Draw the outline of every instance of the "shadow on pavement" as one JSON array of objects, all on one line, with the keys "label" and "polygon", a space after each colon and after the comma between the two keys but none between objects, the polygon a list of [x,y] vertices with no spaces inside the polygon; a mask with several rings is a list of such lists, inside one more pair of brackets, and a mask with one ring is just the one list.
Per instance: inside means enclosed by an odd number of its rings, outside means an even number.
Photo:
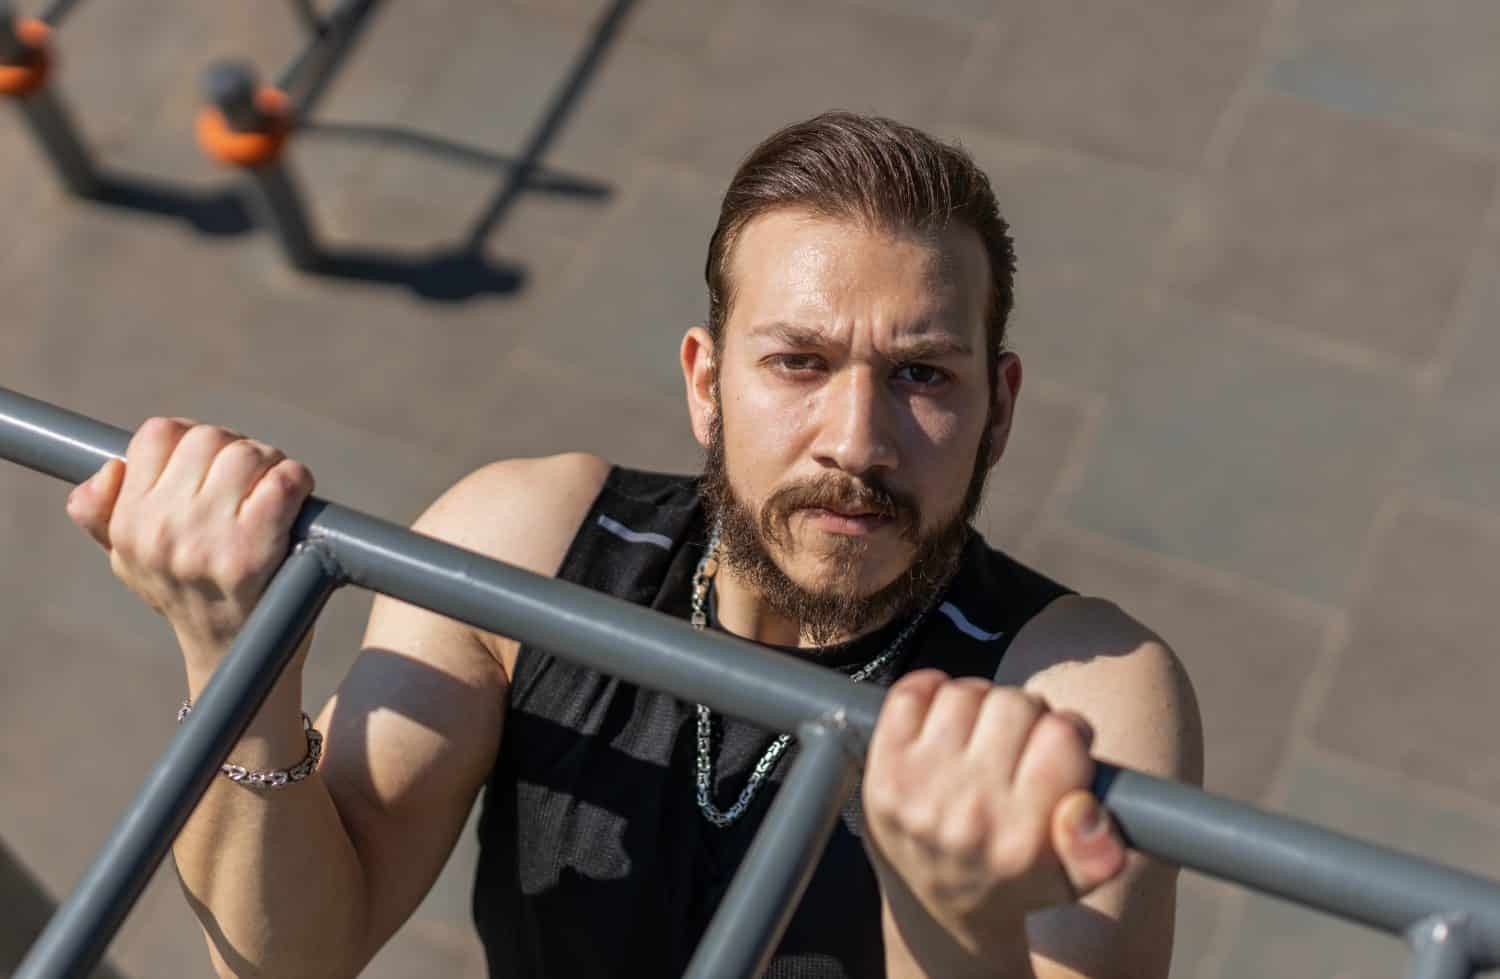
[{"label": "shadow on pavement", "polygon": [[[39,935],[56,909],[56,903],[9,850],[4,841],[0,839],[0,976],[12,976],[27,950]],[[90,973],[90,979],[123,979],[123,975],[105,962]]]}]

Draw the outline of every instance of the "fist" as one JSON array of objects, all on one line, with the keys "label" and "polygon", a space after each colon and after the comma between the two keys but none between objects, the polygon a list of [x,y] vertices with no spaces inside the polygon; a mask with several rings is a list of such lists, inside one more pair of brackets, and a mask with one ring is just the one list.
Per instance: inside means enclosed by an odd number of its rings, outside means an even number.
[{"label": "fist", "polygon": [[178,418],[151,418],[141,425],[129,443],[125,461],[109,460],[92,478],[75,489],[67,502],[68,517],[107,552],[113,573],[152,608],[166,617],[189,656],[205,655],[214,660],[228,648],[288,550],[290,528],[315,483],[309,470],[272,447],[225,429]]},{"label": "fist", "polygon": [[1125,848],[1104,810],[1089,791],[1095,767],[1089,752],[1093,729],[1077,714],[1053,711],[1037,696],[977,679],[950,679],[939,671],[923,670],[902,678],[887,695],[872,741],[863,786],[863,800],[876,864],[888,902],[896,890],[920,903],[927,914],[969,949],[983,947],[985,935],[1012,932],[1030,911],[1076,899],[1117,875],[1125,864]]}]

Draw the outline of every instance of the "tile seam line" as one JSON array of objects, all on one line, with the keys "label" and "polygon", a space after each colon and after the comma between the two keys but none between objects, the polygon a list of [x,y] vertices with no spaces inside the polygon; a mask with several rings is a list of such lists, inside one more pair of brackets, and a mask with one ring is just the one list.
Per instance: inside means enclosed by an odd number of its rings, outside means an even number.
[{"label": "tile seam line", "polygon": [[1065,538],[1072,537],[1085,548],[1098,550],[1133,565],[1149,564],[1165,569],[1174,583],[1186,583],[1208,588],[1222,597],[1249,597],[1255,605],[1265,606],[1310,625],[1326,628],[1329,622],[1346,613],[1342,606],[1289,591],[1233,571],[1143,547],[1098,531],[1061,521],[1052,529]]},{"label": "tile seam line", "polygon": [[1424,778],[1421,774],[1386,768],[1345,754],[1325,745],[1308,735],[1299,735],[1300,748],[1308,759],[1325,768],[1345,771],[1380,791],[1396,794],[1414,789],[1425,799],[1435,800],[1446,812],[1455,813],[1482,823],[1500,834],[1500,804],[1447,784]]}]

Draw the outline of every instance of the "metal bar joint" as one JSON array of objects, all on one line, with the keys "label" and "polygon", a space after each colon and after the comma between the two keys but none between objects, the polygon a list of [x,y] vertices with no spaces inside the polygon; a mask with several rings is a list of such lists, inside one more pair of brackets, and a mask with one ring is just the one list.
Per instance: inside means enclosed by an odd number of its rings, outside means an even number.
[{"label": "metal bar joint", "polygon": [[1407,979],[1468,979],[1473,975],[1475,966],[1475,950],[1469,916],[1461,912],[1435,915],[1422,920],[1407,931],[1407,938],[1413,950],[1407,973]]}]

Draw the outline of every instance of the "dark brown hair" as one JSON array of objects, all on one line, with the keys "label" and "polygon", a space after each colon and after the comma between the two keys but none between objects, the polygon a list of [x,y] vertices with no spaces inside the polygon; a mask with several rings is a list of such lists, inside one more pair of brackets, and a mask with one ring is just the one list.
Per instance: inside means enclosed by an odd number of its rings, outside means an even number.
[{"label": "dark brown hair", "polygon": [[1014,302],[1013,286],[1015,256],[1007,222],[1001,217],[989,180],[962,148],[944,143],[914,128],[883,118],[843,112],[828,112],[776,132],[757,147],[740,166],[725,193],[718,223],[710,241],[705,271],[710,303],[707,329],[718,346],[734,293],[729,273],[730,257],[739,232],[755,217],[777,208],[802,208],[823,216],[860,221],[881,232],[931,234],[956,219],[977,231],[988,256],[992,279],[986,322],[988,357],[992,384],[1000,354],[1004,349],[1006,324]]}]

